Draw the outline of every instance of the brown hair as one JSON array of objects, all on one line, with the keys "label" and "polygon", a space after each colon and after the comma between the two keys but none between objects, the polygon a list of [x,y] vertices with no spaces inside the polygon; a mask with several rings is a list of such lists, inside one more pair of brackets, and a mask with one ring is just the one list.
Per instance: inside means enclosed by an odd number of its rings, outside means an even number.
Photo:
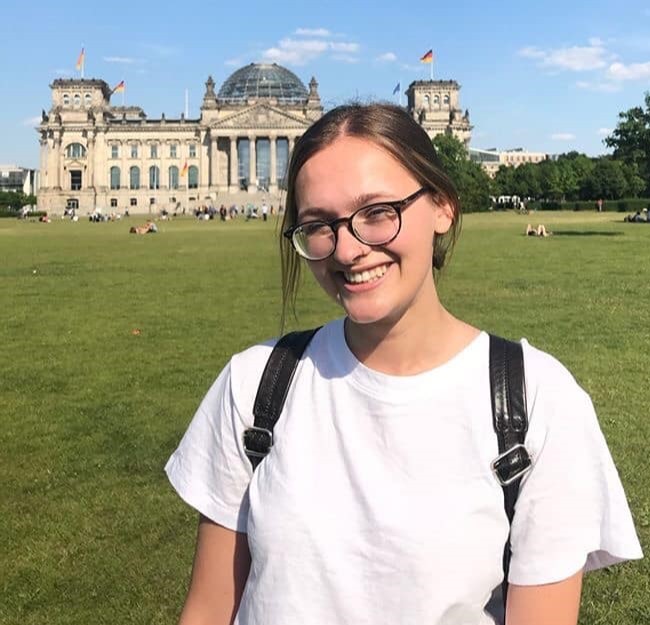
[{"label": "brown hair", "polygon": [[[453,211],[452,226],[447,233],[435,237],[432,260],[435,276],[443,268],[447,255],[452,250],[459,233],[461,219],[459,198],[455,187],[443,169],[430,138],[424,130],[403,108],[388,104],[377,103],[368,105],[356,104],[342,105],[331,110],[312,125],[298,140],[291,155],[286,178],[286,201],[282,232],[296,223],[297,213],[295,186],[297,177],[302,167],[314,154],[328,146],[341,136],[350,136],[369,140],[383,148],[401,163],[418,181],[421,185],[430,189],[449,203]],[[301,260],[288,239],[280,234],[280,242],[282,277],[282,300],[283,304],[281,323],[283,328],[289,309],[295,314],[295,303],[300,276]]]}]

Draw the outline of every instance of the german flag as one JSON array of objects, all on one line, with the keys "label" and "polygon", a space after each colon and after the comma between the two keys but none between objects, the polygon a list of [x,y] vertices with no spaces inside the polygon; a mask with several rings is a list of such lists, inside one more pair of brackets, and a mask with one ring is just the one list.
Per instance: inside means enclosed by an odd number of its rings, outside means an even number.
[{"label": "german flag", "polygon": [[126,81],[122,80],[113,88],[112,93],[120,93],[125,91],[125,82]]},{"label": "german flag", "polygon": [[188,168],[188,163],[186,160],[185,163],[180,173],[180,174],[183,178],[186,174],[187,176]]},{"label": "german flag", "polygon": [[420,59],[420,62],[425,63],[432,63],[434,58],[433,51],[431,48],[430,50],[425,53]]},{"label": "german flag", "polygon": [[85,62],[85,48],[82,47],[81,51],[78,57],[76,64],[76,70],[78,71],[82,70],[83,67]]}]

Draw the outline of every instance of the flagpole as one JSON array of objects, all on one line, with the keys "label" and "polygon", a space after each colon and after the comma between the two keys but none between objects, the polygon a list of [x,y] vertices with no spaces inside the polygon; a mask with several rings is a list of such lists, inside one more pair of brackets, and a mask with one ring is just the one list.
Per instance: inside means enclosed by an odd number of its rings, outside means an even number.
[{"label": "flagpole", "polygon": [[81,74],[81,79],[83,80],[84,79],[85,61],[85,45],[83,45],[82,48],[81,66],[80,70]]},{"label": "flagpole", "polygon": [[124,84],[122,92],[122,107],[126,106],[125,105],[125,96],[126,88],[125,84]]},{"label": "flagpole", "polygon": [[432,57],[430,65],[430,80],[433,81],[433,67],[434,61]]}]

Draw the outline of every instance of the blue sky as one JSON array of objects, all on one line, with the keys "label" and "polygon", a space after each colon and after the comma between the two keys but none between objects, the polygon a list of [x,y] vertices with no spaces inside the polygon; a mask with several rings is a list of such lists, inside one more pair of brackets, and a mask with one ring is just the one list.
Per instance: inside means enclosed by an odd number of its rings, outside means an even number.
[{"label": "blue sky", "polygon": [[141,105],[150,117],[178,115],[184,108],[184,89],[189,90],[191,116],[197,116],[207,76],[211,74],[219,86],[238,66],[264,60],[275,61],[293,70],[305,83],[315,75],[324,104],[328,107],[352,99],[398,99],[391,92],[399,80],[403,89],[413,80],[429,78],[429,67],[417,61],[431,47],[436,52],[435,77],[456,80],[461,84],[461,107],[470,109],[474,147],[524,148],[555,153],[576,149],[595,156],[606,151],[601,138],[616,125],[618,112],[642,103],[643,94],[650,89],[650,2],[559,1],[419,2],[331,0],[327,3],[249,0],[236,3],[182,1],[171,3],[115,0],[107,4],[4,0],[0,84],[0,163],[38,166],[38,140],[33,121],[51,106],[49,84],[57,77],[78,75],[74,66],[82,45],[86,50],[86,77],[102,78],[112,86],[125,79],[127,104]]}]

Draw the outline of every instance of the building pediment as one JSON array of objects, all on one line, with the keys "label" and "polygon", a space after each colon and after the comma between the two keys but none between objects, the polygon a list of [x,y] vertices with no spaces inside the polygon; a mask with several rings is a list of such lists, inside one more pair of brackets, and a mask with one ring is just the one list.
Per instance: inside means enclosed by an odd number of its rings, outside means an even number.
[{"label": "building pediment", "polygon": [[311,125],[311,121],[275,107],[265,104],[257,104],[227,115],[210,123],[210,127],[216,129],[249,129],[253,130],[266,129],[304,129]]}]

